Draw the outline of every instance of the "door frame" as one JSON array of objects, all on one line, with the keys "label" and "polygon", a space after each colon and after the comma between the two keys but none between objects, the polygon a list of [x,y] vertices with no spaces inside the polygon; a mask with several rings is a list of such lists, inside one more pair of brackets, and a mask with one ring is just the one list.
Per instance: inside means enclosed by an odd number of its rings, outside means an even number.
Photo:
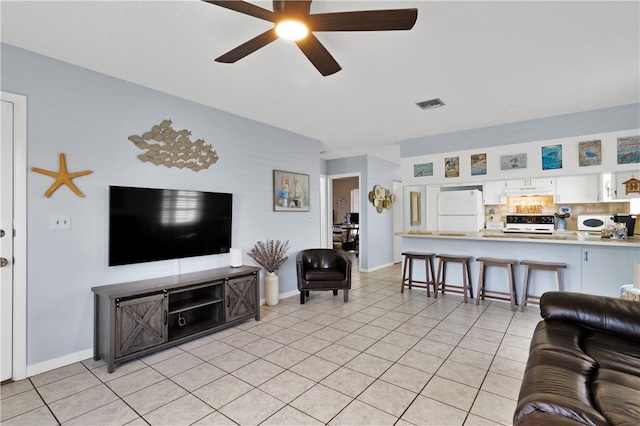
[{"label": "door frame", "polygon": [[27,378],[27,100],[26,96],[0,91],[0,100],[14,104],[14,124],[13,153],[14,161],[13,174],[14,220],[13,229],[15,230],[14,245],[13,282],[13,335],[12,350],[13,354],[12,367],[12,377],[13,381]]},{"label": "door frame", "polygon": [[362,202],[362,178],[360,172],[353,172],[355,173],[350,173],[327,175],[326,210],[327,220],[324,232],[328,241],[333,242],[333,220],[328,218],[333,218],[333,181],[337,179],[356,177],[358,178],[358,189],[360,189],[361,206],[360,207],[360,221],[359,225],[360,227],[359,234],[360,242],[359,246],[358,263],[360,268],[362,261],[363,255],[366,256],[366,245],[362,244],[363,224],[363,209],[365,205]]}]

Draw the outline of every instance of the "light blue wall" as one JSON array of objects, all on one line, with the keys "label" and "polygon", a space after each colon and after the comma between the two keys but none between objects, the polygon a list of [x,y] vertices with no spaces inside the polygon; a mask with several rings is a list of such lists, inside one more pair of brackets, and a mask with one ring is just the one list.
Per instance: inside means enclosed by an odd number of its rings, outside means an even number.
[{"label": "light blue wall", "polygon": [[366,243],[369,255],[366,264],[361,265],[365,269],[373,270],[393,263],[393,251],[394,247],[393,236],[393,210],[384,210],[379,214],[376,209],[367,197],[368,192],[372,190],[376,184],[393,192],[393,181],[400,181],[400,165],[374,157],[368,157],[367,166],[367,183],[365,187],[361,189],[362,193],[365,197],[363,207],[367,214],[366,229],[365,233],[367,236]]},{"label": "light blue wall", "polygon": [[633,129],[640,128],[640,104],[627,105],[537,119],[443,134],[421,137],[400,142],[402,158],[415,156],[457,151],[537,141]]},{"label": "light blue wall", "polygon": [[[272,212],[272,170],[277,169],[310,174],[310,200],[319,200],[319,141],[308,138],[20,49],[2,43],[2,90],[28,96],[28,167],[58,170],[58,153],[66,153],[69,171],[93,170],[93,174],[74,180],[86,198],[79,198],[64,186],[48,198],[42,196],[52,182],[50,177],[28,172],[28,207],[28,366],[92,348],[93,286],[173,274],[229,265],[228,254],[107,268],[108,185],[115,185],[202,190],[234,193],[233,246],[244,250],[244,264],[255,264],[246,254],[257,240],[272,239],[290,240],[289,259],[279,272],[281,294],[297,288],[294,263],[295,253],[301,249],[320,244],[319,221],[309,221],[310,216],[319,217],[319,202],[312,202],[310,213]],[[171,119],[175,130],[187,129],[192,132],[192,140],[202,138],[218,152],[221,159],[207,170],[196,172],[143,163],[136,158],[143,152],[126,139],[130,135],[144,133],[164,119]],[[71,231],[50,230],[50,215],[71,215]]]}]

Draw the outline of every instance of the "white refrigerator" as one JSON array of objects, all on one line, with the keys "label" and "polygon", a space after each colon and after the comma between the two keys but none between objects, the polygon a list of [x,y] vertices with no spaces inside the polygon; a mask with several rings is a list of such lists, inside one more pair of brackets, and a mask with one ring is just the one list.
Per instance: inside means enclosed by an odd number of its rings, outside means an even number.
[{"label": "white refrigerator", "polygon": [[476,232],[484,228],[485,216],[481,190],[474,189],[472,190],[466,190],[444,191],[440,193],[438,201],[438,221],[439,231],[450,232]]}]

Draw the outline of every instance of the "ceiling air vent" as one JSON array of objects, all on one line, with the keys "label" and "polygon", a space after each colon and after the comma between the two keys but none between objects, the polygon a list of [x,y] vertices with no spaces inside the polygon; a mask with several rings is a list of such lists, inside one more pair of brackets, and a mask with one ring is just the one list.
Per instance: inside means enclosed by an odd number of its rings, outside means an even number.
[{"label": "ceiling air vent", "polygon": [[421,109],[425,110],[437,108],[446,105],[442,102],[440,98],[435,98],[435,99],[419,102],[415,104],[421,108]]}]

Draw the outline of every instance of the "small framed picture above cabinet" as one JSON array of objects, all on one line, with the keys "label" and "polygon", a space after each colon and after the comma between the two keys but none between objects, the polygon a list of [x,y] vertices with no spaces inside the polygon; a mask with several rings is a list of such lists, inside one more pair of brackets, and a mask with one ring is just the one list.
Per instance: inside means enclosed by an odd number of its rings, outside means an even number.
[{"label": "small framed picture above cabinet", "polygon": [[631,136],[627,137],[622,137],[617,139],[617,164],[623,164],[640,163],[640,136]]},{"label": "small framed picture above cabinet", "polygon": [[487,175],[487,153],[481,153],[479,154],[474,154],[470,156],[471,166],[471,176],[482,175]]},{"label": "small framed picture above cabinet", "polygon": [[599,165],[603,164],[602,163],[602,153],[601,140],[593,140],[589,141],[585,141],[579,142],[578,158],[580,167]]}]

